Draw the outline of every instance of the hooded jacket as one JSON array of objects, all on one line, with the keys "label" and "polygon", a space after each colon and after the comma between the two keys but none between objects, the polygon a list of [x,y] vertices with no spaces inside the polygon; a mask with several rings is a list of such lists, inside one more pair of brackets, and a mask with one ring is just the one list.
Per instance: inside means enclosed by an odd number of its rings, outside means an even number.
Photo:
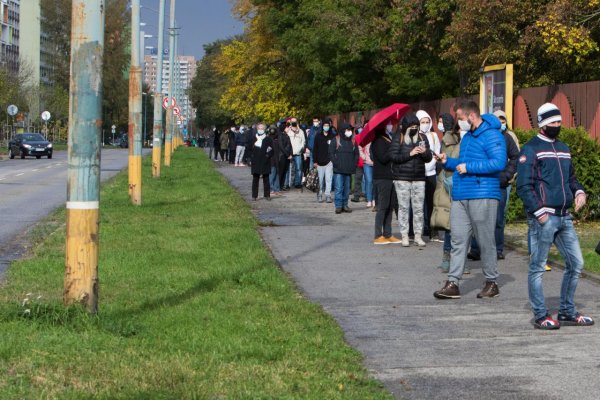
[{"label": "hooded jacket", "polygon": [[326,166],[331,161],[329,153],[329,148],[331,141],[337,140],[330,134],[325,135],[325,132],[321,131],[316,136],[314,141],[313,154],[313,161],[320,166]]},{"label": "hooded jacket", "polygon": [[[424,118],[429,118],[431,126],[428,132],[419,132],[426,136],[430,146],[431,150],[437,154],[439,154],[441,150],[441,145],[439,137],[438,138],[437,133],[432,130],[433,126],[433,120],[427,112],[423,110],[418,110],[416,115],[419,121]],[[436,168],[437,162],[432,156],[432,160],[426,163],[425,168],[425,172],[426,176],[433,176],[437,174]]]},{"label": "hooded jacket", "polygon": [[343,134],[338,137],[332,138],[329,147],[329,156],[333,164],[333,172],[336,174],[347,174],[351,175],[355,173],[359,155],[358,145],[354,141],[354,137],[348,138]]},{"label": "hooded jacket", "polygon": [[[453,201],[480,199],[495,199],[500,200],[500,174],[507,165],[506,141],[500,131],[501,124],[498,118],[490,114],[482,114],[482,124],[477,129],[466,133],[460,143],[460,154],[458,158],[449,157],[443,168],[449,171],[453,171],[453,182],[452,197]],[[455,168],[462,163],[466,164],[467,173],[461,175]]]},{"label": "hooded jacket", "polygon": [[[411,136],[408,131],[408,127],[415,125],[419,126],[419,121],[416,116],[412,115],[403,118],[402,123],[402,134],[395,135],[393,139],[389,150],[392,163],[391,167],[394,180],[411,181],[425,181],[425,164],[433,160],[428,141],[425,135],[417,132]],[[426,149],[424,153],[418,154],[413,156],[409,153],[422,142],[424,142]]]}]

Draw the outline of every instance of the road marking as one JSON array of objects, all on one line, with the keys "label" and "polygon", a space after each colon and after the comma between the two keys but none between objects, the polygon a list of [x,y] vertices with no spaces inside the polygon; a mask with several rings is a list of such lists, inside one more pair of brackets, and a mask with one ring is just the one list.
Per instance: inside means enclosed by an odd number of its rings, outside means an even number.
[{"label": "road marking", "polygon": [[31,171],[35,172],[39,171],[39,169],[34,169]]},{"label": "road marking", "polygon": [[47,166],[46,169],[51,169],[52,168],[51,164],[50,166]]},{"label": "road marking", "polygon": [[5,178],[0,178],[0,181],[7,179]]},{"label": "road marking", "polygon": [[14,176],[21,176],[25,174],[23,173],[19,173],[21,174],[17,174]]}]

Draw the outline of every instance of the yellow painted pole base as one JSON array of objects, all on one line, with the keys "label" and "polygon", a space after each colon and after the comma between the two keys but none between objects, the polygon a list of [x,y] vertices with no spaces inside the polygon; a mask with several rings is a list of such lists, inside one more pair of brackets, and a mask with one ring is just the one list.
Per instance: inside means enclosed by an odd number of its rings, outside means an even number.
[{"label": "yellow painted pole base", "polygon": [[63,300],[66,305],[81,304],[91,313],[96,313],[98,308],[98,257],[99,235],[99,209],[71,209],[67,208],[66,253]]},{"label": "yellow painted pole base", "polygon": [[161,163],[161,147],[157,146],[153,146],[152,157],[152,175],[155,179],[160,177]]},{"label": "yellow painted pole base", "polygon": [[130,197],[132,204],[137,205],[142,205],[142,156],[129,156],[129,191]]},{"label": "yellow painted pole base", "polygon": [[170,142],[166,142],[165,147],[165,151],[164,164],[166,167],[170,167],[171,165],[172,145]]}]

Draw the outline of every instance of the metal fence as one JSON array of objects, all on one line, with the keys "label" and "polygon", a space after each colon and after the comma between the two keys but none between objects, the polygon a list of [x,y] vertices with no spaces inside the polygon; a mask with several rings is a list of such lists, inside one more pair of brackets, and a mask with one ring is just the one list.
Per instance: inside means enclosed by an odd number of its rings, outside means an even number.
[{"label": "metal fence", "polygon": [[17,133],[24,132],[40,133],[42,135],[48,140],[54,143],[66,143],[67,139],[67,127],[47,126],[43,124],[31,124],[19,125],[3,124],[0,129],[0,146],[7,147],[9,142]]}]

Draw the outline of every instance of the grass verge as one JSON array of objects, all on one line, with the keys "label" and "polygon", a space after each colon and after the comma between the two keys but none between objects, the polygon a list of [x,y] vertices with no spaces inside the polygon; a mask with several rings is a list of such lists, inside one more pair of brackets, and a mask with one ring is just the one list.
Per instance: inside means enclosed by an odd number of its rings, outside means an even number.
[{"label": "grass verge", "polygon": [[[584,259],[584,269],[595,274],[600,274],[600,256],[594,252],[600,238],[597,232],[600,232],[600,222],[588,222],[586,223],[579,223],[575,226],[579,239],[582,252]],[[527,223],[514,223],[506,225],[505,234],[509,241],[523,250],[527,251]],[[558,263],[564,265],[564,260],[558,252],[555,246],[552,246],[549,258],[553,261]]]},{"label": "grass verge", "polygon": [[54,228],[43,232],[44,240],[36,247],[31,258],[14,263],[0,292],[0,323],[3,329],[0,344],[0,391],[2,399],[42,398],[81,399],[242,399],[246,398],[357,399],[387,399],[391,397],[380,384],[368,377],[358,353],[345,344],[342,330],[320,307],[309,302],[298,293],[288,278],[276,265],[257,233],[257,222],[242,199],[213,168],[211,163],[199,149],[183,148],[175,153],[172,168],[163,168],[160,180],[150,178],[150,159],[144,159],[143,207],[134,207],[129,204],[126,173],[122,173],[102,187],[101,201],[100,313],[92,318],[77,308],[63,308],[61,299],[64,267],[64,211],[57,211],[49,220]]}]

